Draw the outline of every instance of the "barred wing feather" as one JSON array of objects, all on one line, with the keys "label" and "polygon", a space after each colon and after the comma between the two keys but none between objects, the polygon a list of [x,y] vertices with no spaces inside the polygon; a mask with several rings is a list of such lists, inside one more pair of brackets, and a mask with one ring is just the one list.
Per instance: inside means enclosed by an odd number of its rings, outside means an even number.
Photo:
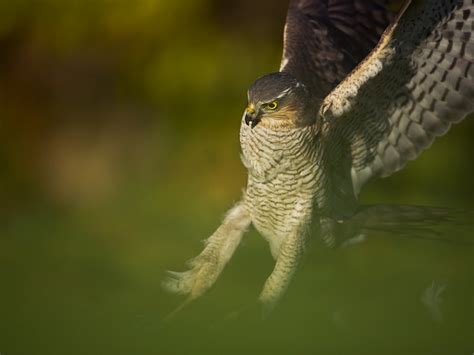
[{"label": "barred wing feather", "polygon": [[403,168],[408,160],[414,159],[438,137],[446,133],[452,124],[460,121],[474,110],[474,6],[474,0],[421,0],[408,1],[398,20],[385,33],[376,49],[342,82],[325,98],[320,111],[323,121],[323,135],[327,142],[327,157],[333,161],[343,160],[348,151],[351,156],[350,170],[347,174],[352,181],[354,193],[358,194],[362,186],[372,177],[387,176]]}]

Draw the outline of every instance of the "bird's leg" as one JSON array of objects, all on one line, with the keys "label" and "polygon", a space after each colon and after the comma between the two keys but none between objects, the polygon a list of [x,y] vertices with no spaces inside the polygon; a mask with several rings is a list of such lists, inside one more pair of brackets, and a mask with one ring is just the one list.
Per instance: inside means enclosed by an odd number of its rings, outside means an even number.
[{"label": "bird's leg", "polygon": [[222,224],[211,237],[206,240],[204,250],[195,258],[189,262],[190,270],[183,272],[169,272],[169,276],[163,283],[163,287],[171,292],[188,295],[188,300],[194,299],[200,296],[208,290],[215,282],[226,264],[230,259],[239,244],[244,233],[248,227],[251,221],[249,216],[242,201],[232,208],[227,214]]},{"label": "bird's leg", "polygon": [[300,231],[288,235],[283,241],[280,247],[279,253],[276,259],[276,263],[273,271],[266,281],[263,289],[259,297],[259,300],[263,305],[267,311],[271,310],[284,293],[288,286],[302,256],[304,251],[305,234]]}]

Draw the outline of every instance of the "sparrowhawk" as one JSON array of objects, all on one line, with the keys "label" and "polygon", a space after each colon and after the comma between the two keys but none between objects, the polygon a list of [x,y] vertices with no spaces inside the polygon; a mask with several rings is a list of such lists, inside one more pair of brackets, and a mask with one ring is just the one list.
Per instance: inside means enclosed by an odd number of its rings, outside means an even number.
[{"label": "sparrowhawk", "polygon": [[319,234],[329,245],[333,243],[336,226],[351,216],[357,208],[357,197],[362,186],[371,178],[388,176],[404,167],[408,160],[413,160],[438,137],[446,133],[452,124],[460,121],[474,109],[474,0],[407,0],[397,10],[395,0],[290,0],[284,34],[284,51],[280,70],[257,79],[248,91],[248,105],[242,118],[240,136],[243,163],[248,170],[248,181],[243,197],[227,214],[222,224],[207,241],[204,251],[190,262],[190,271],[171,274],[164,284],[170,291],[188,295],[188,301],[198,297],[211,287],[234,252],[247,228],[252,224],[269,243],[276,264],[258,299],[266,306],[272,306],[285,291],[303,253],[308,236]]}]

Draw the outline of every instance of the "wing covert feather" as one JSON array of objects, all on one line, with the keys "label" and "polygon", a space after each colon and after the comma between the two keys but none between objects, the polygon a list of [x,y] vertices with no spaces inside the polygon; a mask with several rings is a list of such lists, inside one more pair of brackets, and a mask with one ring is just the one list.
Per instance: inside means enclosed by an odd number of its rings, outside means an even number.
[{"label": "wing covert feather", "polygon": [[342,82],[325,99],[319,112],[323,118],[323,135],[327,142],[329,159],[339,161],[349,150],[352,160],[350,176],[355,194],[359,193],[361,187],[372,177],[387,176],[404,167],[408,160],[414,159],[438,137],[446,133],[452,124],[460,121],[474,110],[474,0],[424,0],[413,1],[399,21],[384,35],[377,48]]}]

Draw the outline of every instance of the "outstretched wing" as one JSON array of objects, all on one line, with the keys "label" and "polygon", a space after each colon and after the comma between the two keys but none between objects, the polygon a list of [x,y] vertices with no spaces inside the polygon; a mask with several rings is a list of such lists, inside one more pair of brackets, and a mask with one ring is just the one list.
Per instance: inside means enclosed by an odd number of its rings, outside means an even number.
[{"label": "outstretched wing", "polygon": [[474,0],[413,0],[406,3],[405,12],[383,36],[378,46],[323,102],[320,113],[323,118],[322,135],[326,141],[328,161],[334,162],[350,160],[349,169],[344,174],[352,182],[355,195],[370,178],[377,176],[387,176],[402,168],[408,160],[414,159],[438,137],[446,133],[452,124],[460,121],[474,109]]},{"label": "outstretched wing", "polygon": [[375,46],[383,32],[395,17],[395,11],[403,1],[399,0],[290,0],[284,34],[284,50],[280,71],[288,72],[304,83],[311,89],[315,96],[322,100],[328,93],[352,71],[357,64],[366,57]]}]

